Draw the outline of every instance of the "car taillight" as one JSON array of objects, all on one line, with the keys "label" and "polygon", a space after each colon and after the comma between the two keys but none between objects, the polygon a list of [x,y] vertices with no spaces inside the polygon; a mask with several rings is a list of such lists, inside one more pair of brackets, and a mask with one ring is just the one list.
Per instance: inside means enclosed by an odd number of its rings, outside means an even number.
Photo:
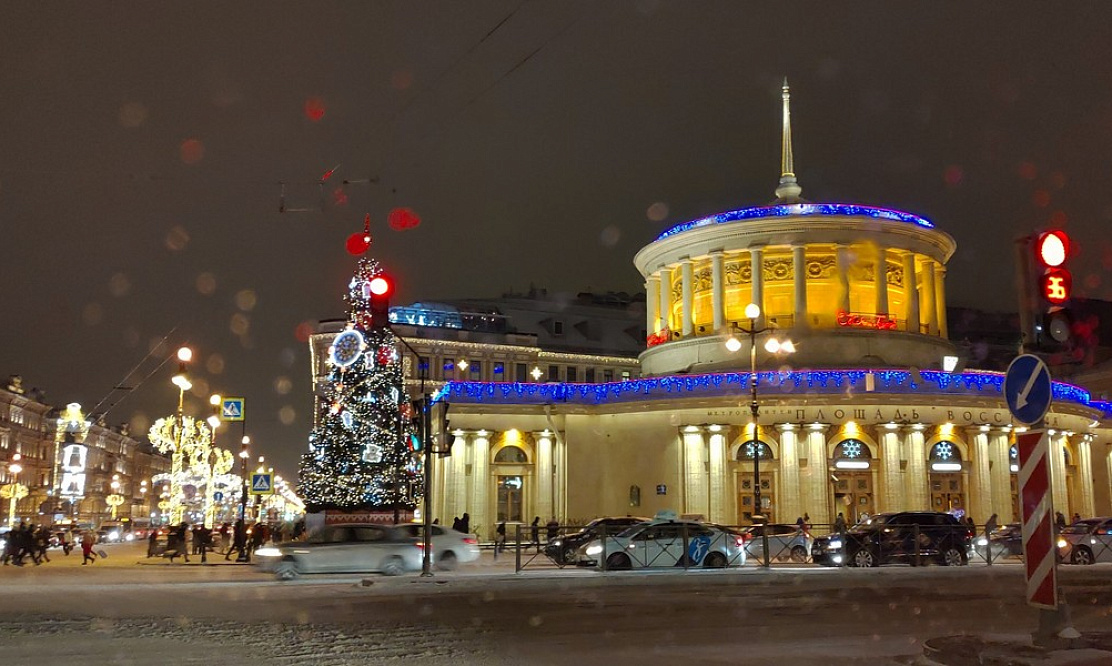
[{"label": "car taillight", "polygon": [[414,545],[419,549],[423,550],[424,548],[424,544],[421,542],[416,542]]},{"label": "car taillight", "polygon": [[742,548],[744,547],[747,540],[745,536],[740,536],[736,538],[736,544],[737,546]]},{"label": "car taillight", "polygon": [[465,537],[463,540],[464,543],[470,545],[478,545],[478,540],[477,538],[469,537]]}]

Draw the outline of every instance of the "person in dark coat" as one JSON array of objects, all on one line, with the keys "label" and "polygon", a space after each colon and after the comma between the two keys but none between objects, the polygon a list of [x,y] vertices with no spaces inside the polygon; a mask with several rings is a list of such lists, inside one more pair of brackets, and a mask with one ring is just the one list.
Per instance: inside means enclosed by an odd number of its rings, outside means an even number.
[{"label": "person in dark coat", "polygon": [[148,544],[147,557],[149,558],[154,557],[157,553],[157,542],[159,529],[155,528],[151,528],[148,537]]},{"label": "person in dark coat", "polygon": [[559,530],[559,524],[555,517],[552,517],[546,524],[546,541],[550,543],[557,538]]},{"label": "person in dark coat", "polygon": [[534,519],[531,523],[531,545],[535,547],[537,553],[540,552],[539,529],[539,525],[540,517],[536,515]]},{"label": "person in dark coat", "polygon": [[233,552],[237,553],[241,556],[246,556],[246,531],[245,524],[243,519],[237,519],[233,529],[233,540],[232,547],[227,550],[225,556],[225,561],[229,560]]},{"label": "person in dark coat", "polygon": [[506,524],[504,520],[497,525],[496,532],[495,552],[495,558],[500,552],[504,551],[506,542]]},{"label": "person in dark coat", "polygon": [[460,521],[460,526],[459,531],[465,534],[469,534],[471,530],[470,529],[470,518],[469,514],[465,512],[462,517]]}]

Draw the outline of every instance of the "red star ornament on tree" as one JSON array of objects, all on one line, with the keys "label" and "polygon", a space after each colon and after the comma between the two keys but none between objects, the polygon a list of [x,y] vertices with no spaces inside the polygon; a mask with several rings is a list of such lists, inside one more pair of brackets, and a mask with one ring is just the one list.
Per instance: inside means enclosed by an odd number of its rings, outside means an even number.
[{"label": "red star ornament on tree", "polygon": [[346,248],[349,254],[354,256],[358,256],[366,252],[372,244],[372,237],[369,231],[370,219],[370,215],[366,214],[364,221],[364,231],[361,233],[356,233],[349,236],[346,242]]}]

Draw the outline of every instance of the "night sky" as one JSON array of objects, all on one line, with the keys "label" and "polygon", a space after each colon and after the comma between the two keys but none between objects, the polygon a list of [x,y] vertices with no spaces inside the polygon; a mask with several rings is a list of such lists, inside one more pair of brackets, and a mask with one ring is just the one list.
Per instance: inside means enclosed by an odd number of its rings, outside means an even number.
[{"label": "night sky", "polygon": [[[198,351],[188,411],[206,416],[208,392],[246,396],[249,433],[280,472],[292,476],[309,430],[311,405],[307,323],[344,316],[342,293],[356,263],[343,244],[371,213],[374,255],[398,280],[397,302],[491,296],[536,285],[551,291],[642,291],[632,255],[664,228],[691,218],[771,201],[779,173],[779,81],[791,80],[796,170],[807,200],[873,203],[922,214],[958,240],[947,283],[950,303],[996,310],[1013,309],[1012,240],[1041,226],[1063,226],[1076,238],[1076,293],[1112,300],[1112,51],[1108,37],[1112,4],[1056,3],[591,2],[460,2],[11,4],[0,18],[0,233],[2,252],[0,375],[20,374],[55,404],[97,405],[120,381],[137,387],[108,413],[109,423],[131,422],[139,430],[175,406],[171,364],[157,366],[185,341]],[[401,206],[414,210],[421,224],[403,231],[390,229],[387,214]],[[279,181],[287,181],[286,206],[311,211],[279,213]],[[323,212],[316,181],[339,164],[326,183]]]}]

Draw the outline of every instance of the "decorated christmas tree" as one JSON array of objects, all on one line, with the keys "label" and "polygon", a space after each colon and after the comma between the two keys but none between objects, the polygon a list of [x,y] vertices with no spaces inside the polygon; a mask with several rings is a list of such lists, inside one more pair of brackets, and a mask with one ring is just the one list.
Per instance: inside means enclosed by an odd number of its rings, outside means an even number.
[{"label": "decorated christmas tree", "polygon": [[346,295],[349,311],[347,327],[336,336],[328,354],[329,377],[319,393],[317,425],[309,436],[309,452],[303,455],[299,472],[299,493],[310,512],[330,509],[388,511],[399,508],[404,512],[413,510],[423,493],[420,454],[415,452],[410,400],[404,389],[402,367],[395,336],[388,326],[385,300],[392,286],[375,261],[361,258]]}]

